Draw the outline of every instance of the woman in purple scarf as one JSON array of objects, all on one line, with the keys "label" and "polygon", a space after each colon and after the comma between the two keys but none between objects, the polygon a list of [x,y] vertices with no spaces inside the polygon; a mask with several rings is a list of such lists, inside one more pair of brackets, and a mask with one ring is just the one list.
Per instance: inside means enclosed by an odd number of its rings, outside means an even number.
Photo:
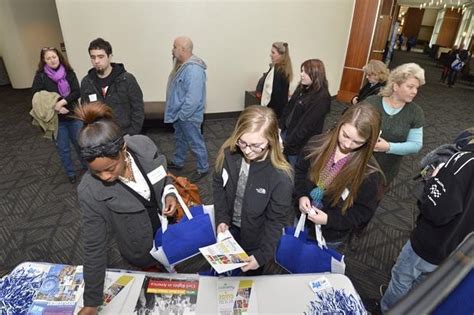
[{"label": "woman in purple scarf", "polygon": [[57,137],[55,140],[57,150],[70,182],[73,184],[76,182],[76,174],[70,152],[70,143],[73,146],[77,153],[83,169],[88,168],[80,156],[80,151],[77,140],[79,132],[82,126],[82,122],[73,118],[72,115],[80,97],[80,87],[75,73],[67,61],[57,49],[53,47],[46,47],[41,50],[38,68],[32,86],[33,94],[40,91],[57,92],[60,96],[57,101],[54,109],[57,111],[59,123]]}]

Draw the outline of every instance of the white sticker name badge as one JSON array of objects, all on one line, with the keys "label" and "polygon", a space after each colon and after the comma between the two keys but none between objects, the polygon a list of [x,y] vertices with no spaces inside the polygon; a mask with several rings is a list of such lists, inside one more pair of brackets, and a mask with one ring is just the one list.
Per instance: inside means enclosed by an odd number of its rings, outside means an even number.
[{"label": "white sticker name badge", "polygon": [[87,97],[89,97],[89,102],[93,102],[97,101],[97,95],[95,94],[91,94]]},{"label": "white sticker name badge", "polygon": [[324,290],[332,287],[329,281],[325,276],[318,278],[317,280],[311,281],[309,283],[310,288],[316,293],[316,292]]},{"label": "white sticker name badge", "polygon": [[167,175],[165,170],[163,166],[162,165],[160,166],[154,170],[148,173],[147,175],[152,185],[153,185],[161,180]]}]

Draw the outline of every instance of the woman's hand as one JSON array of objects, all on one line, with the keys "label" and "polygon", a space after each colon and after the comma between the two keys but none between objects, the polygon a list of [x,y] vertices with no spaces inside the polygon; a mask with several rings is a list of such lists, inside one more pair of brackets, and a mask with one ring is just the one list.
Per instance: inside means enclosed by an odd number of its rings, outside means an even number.
[{"label": "woman's hand", "polygon": [[356,95],[351,101],[352,105],[356,105],[358,102],[358,98]]},{"label": "woman's hand", "polygon": [[54,109],[56,110],[54,111],[60,112],[60,111],[67,103],[68,102],[64,99],[59,100],[57,103],[56,102]]},{"label": "woman's hand", "polygon": [[312,208],[311,202],[309,198],[305,196],[304,196],[299,199],[299,209],[302,213],[306,214],[310,212]]},{"label": "woman's hand", "polygon": [[327,223],[328,215],[323,211],[317,208],[313,207],[313,210],[308,213],[308,219],[316,224],[322,225],[326,225]]},{"label": "woman's hand", "polygon": [[65,114],[69,113],[69,110],[67,108],[63,107],[61,107],[58,112],[61,114]]},{"label": "woman's hand", "polygon": [[79,311],[78,315],[94,315],[98,314],[98,312],[97,307],[84,307]]},{"label": "woman's hand", "polygon": [[385,152],[389,151],[390,147],[390,144],[384,139],[380,137],[379,138],[374,148],[374,151],[377,152]]},{"label": "woman's hand", "polygon": [[248,264],[240,268],[244,272],[246,272],[250,270],[255,270],[259,268],[260,266],[259,264],[253,255],[252,255],[243,261],[248,262]]},{"label": "woman's hand", "polygon": [[174,215],[176,211],[177,201],[176,197],[172,194],[168,194],[165,198],[165,207],[163,210],[163,214],[169,217],[173,216]]},{"label": "woman's hand", "polygon": [[229,228],[229,226],[228,225],[224,223],[220,223],[217,228],[217,233],[222,233],[226,232]]}]

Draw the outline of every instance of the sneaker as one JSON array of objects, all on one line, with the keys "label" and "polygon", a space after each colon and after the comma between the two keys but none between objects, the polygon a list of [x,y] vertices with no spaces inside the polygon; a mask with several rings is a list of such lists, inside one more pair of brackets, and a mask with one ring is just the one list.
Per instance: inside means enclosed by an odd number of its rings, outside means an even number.
[{"label": "sneaker", "polygon": [[174,163],[171,161],[170,160],[167,164],[167,168],[170,169],[179,170],[183,169],[183,166],[179,166]]},{"label": "sneaker", "polygon": [[384,295],[388,287],[389,286],[385,284],[381,284],[383,285],[380,285],[379,289],[380,297],[382,298]]},{"label": "sneaker", "polygon": [[190,181],[192,182],[196,182],[200,180],[204,177],[208,175],[209,174],[208,170],[207,172],[202,172],[196,171],[196,172],[189,176]]}]

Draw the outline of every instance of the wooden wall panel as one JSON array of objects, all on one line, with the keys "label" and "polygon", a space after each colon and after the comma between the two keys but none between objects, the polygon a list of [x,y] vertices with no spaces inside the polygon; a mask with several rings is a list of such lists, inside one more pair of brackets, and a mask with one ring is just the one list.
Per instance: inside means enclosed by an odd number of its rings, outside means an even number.
[{"label": "wooden wall panel", "polygon": [[[364,80],[364,75],[362,68],[371,58],[381,60],[383,52],[390,30],[393,19],[391,15],[395,12],[395,0],[355,0],[355,4],[349,42],[347,49],[345,62],[340,85],[337,97],[338,101],[347,102],[357,94]],[[374,34],[374,27],[376,30]]]},{"label": "wooden wall panel", "polygon": [[413,36],[415,39],[418,35],[425,10],[424,9],[414,8],[409,8],[406,13],[404,20],[403,31],[402,29],[403,34],[409,38]]},{"label": "wooden wall panel", "polygon": [[445,14],[442,26],[441,25],[440,31],[437,38],[436,44],[441,46],[448,47],[452,47],[454,44],[459,25],[462,19],[462,15],[455,10],[452,11],[448,9]]}]

